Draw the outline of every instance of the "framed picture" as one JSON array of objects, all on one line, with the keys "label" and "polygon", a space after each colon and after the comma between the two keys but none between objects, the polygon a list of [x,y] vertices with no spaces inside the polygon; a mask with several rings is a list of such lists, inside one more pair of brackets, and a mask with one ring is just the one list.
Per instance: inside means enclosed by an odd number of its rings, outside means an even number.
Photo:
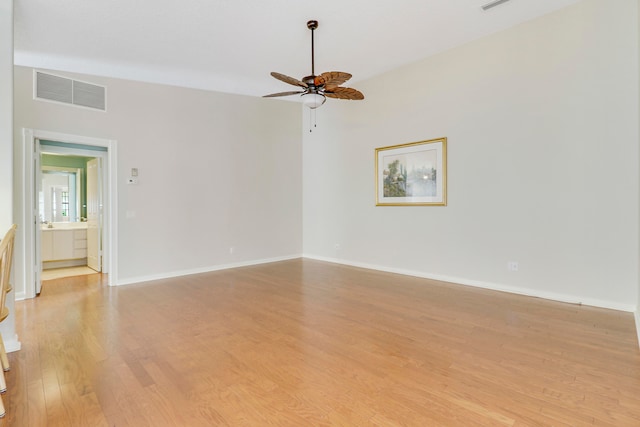
[{"label": "framed picture", "polygon": [[415,205],[446,206],[446,168],[447,138],[429,140],[379,148],[375,149],[376,159],[376,206],[396,206]]}]

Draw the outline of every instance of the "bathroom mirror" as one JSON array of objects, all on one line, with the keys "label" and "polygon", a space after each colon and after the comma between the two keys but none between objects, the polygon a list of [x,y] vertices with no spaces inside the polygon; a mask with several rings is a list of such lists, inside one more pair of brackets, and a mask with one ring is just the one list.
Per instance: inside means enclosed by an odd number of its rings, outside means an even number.
[{"label": "bathroom mirror", "polygon": [[83,170],[63,167],[47,166],[42,166],[41,170],[42,182],[41,191],[39,195],[39,204],[40,220],[47,223],[56,222],[77,222],[81,221],[82,213],[82,176]]}]

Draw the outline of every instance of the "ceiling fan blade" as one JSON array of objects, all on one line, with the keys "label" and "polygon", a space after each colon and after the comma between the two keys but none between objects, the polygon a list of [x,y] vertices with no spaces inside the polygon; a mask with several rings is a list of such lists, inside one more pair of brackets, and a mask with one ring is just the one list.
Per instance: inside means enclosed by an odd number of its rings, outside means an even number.
[{"label": "ceiling fan blade", "polygon": [[299,80],[292,77],[287,76],[283,74],[275,72],[271,72],[270,74],[275,78],[286,83],[293,85],[299,86],[305,88],[309,87],[308,86],[307,84]]},{"label": "ceiling fan blade", "polygon": [[305,92],[303,91],[290,91],[286,92],[275,93],[271,94],[262,96],[266,98],[271,97],[275,97],[288,96],[292,95],[301,94]]},{"label": "ceiling fan blade", "polygon": [[315,85],[318,86],[323,85],[331,87],[338,86],[344,83],[349,80],[352,76],[351,74],[344,72],[334,71],[323,73],[315,78]]},{"label": "ceiling fan blade", "polygon": [[332,98],[354,100],[363,100],[364,96],[361,92],[357,90],[352,88],[342,87],[333,87],[327,88],[324,92],[325,96]]}]

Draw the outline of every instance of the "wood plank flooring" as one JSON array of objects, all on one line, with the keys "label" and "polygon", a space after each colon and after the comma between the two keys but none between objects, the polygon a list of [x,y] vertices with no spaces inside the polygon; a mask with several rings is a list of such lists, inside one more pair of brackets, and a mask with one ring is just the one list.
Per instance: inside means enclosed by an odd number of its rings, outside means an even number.
[{"label": "wood plank flooring", "polygon": [[24,349],[10,355],[12,370],[7,373],[8,392],[2,396],[8,413],[0,425],[11,426],[365,426],[640,426],[640,358],[633,317],[628,313],[560,303],[309,260],[295,260],[109,289],[102,275],[80,276],[48,282],[38,299],[16,302],[17,333]]}]

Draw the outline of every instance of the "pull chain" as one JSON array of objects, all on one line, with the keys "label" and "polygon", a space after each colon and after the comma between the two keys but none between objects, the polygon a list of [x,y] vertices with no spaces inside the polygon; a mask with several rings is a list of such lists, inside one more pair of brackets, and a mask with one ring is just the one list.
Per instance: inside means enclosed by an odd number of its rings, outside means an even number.
[{"label": "pull chain", "polygon": [[[312,132],[312,128],[316,128],[317,127],[316,114],[316,109],[309,109],[309,116],[310,133]],[[312,125],[313,123],[313,127]]]}]

